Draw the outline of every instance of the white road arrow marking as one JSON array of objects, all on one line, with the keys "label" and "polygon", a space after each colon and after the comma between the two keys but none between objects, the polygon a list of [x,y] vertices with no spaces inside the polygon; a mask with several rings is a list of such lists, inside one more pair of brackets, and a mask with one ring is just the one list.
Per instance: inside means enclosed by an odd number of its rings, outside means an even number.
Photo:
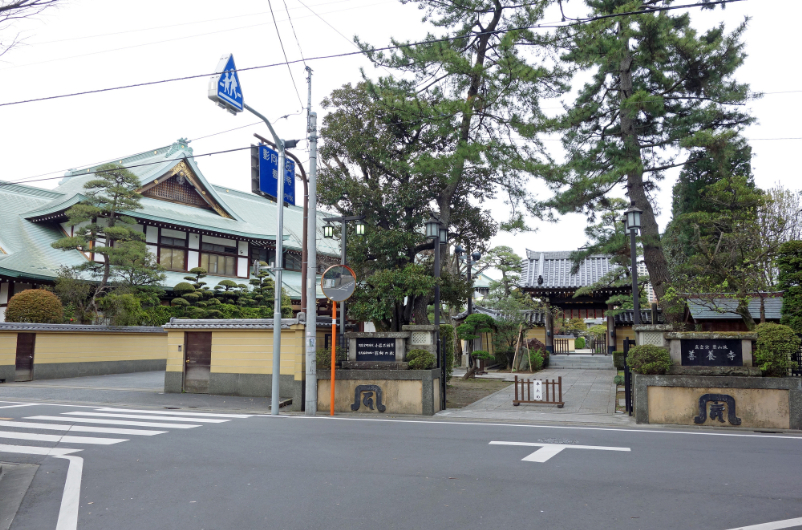
[{"label": "white road arrow marking", "polygon": [[631,452],[630,448],[624,447],[591,446],[581,445],[556,444],[544,443],[508,442],[506,441],[490,441],[489,445],[505,445],[518,446],[539,447],[539,449],[522,459],[522,461],[535,462],[545,462],[565,449],[586,449],[595,450],[614,451]]}]

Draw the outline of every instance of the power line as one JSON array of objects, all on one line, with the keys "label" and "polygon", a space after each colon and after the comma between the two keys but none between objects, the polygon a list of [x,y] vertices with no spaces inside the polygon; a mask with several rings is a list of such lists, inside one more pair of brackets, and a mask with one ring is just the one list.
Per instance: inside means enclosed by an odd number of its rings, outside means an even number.
[{"label": "power line", "polygon": [[[519,30],[534,29],[560,28],[618,16],[627,16],[635,14],[645,14],[664,10],[706,6],[744,1],[745,0],[721,0],[714,2],[708,2],[678,6],[674,6],[637,12],[631,12],[587,18],[573,24],[541,24],[490,31],[470,32],[462,35],[395,45],[391,45],[379,48],[372,48],[370,52],[388,51],[408,47],[431,44],[455,40],[464,40],[475,36],[486,35],[497,35]],[[4,103],[0,103],[0,107],[43,101],[59,99],[97,93],[101,93],[126,89],[194,79],[216,75],[213,73],[200,74],[112,87],[30,99]],[[304,61],[300,60],[288,61],[244,68],[238,68],[238,72],[257,70],[298,63]],[[335,54],[310,58],[308,61],[340,58],[366,54],[362,49],[358,51]],[[296,86],[296,93],[301,100]]]},{"label": "power line", "polygon": [[[0,182],[0,186],[17,185],[24,185],[31,182],[36,182],[52,180],[64,178],[64,174],[59,176],[46,178],[28,178],[14,182]],[[219,154],[223,154],[245,150],[252,148],[249,146],[247,147],[237,148],[200,154],[198,155],[188,155],[184,158],[197,158]],[[163,164],[164,160],[159,161],[125,166],[121,165],[113,169],[129,169],[159,164]],[[38,177],[61,172],[55,172],[45,173],[36,177]],[[85,174],[98,173],[98,171],[91,172],[87,169]],[[102,172],[111,171],[111,168],[110,170],[99,171]],[[70,175],[73,176],[77,176],[80,174]]]},{"label": "power line", "polygon": [[[277,24],[275,16],[273,12],[271,0],[268,0],[268,4],[280,44],[281,49],[285,59],[287,66],[292,82],[294,88],[300,105],[303,109],[303,103],[300,96],[290,65]],[[303,56],[302,59],[303,62]]]},{"label": "power line", "polygon": [[296,41],[297,46],[298,46],[302,61],[304,61],[304,65],[306,68],[306,63],[305,63],[303,54],[301,46],[295,30],[289,10],[286,3],[286,0],[282,0],[285,8],[292,31]]}]

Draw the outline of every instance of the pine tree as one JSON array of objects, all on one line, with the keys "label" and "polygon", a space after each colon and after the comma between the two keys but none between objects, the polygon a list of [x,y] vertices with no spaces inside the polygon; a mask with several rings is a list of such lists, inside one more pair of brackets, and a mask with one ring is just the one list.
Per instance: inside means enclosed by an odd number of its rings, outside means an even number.
[{"label": "pine tree", "polygon": [[75,236],[60,239],[51,245],[55,248],[66,250],[79,250],[86,254],[93,253],[97,261],[90,261],[76,268],[97,281],[88,305],[89,310],[99,317],[98,299],[109,291],[113,267],[133,263],[145,256],[147,251],[144,241],[144,234],[134,228],[136,221],[124,213],[139,210],[141,195],[136,191],[140,186],[138,178],[131,172],[117,164],[104,164],[94,171],[96,178],[84,183],[84,200],[67,210],[68,222],[75,227]]},{"label": "pine tree", "polygon": [[561,213],[583,212],[592,219],[622,187],[633,205],[643,210],[641,235],[645,262],[657,297],[662,298],[671,280],[650,195],[668,169],[703,163],[698,152],[733,139],[753,120],[741,106],[750,96],[748,85],[735,82],[734,74],[744,60],[742,37],[746,29],[746,21],[728,34],[721,25],[701,34],[691,27],[689,14],[676,11],[662,11],[645,14],[612,16],[618,13],[637,11],[672,3],[661,0],[585,0],[593,16],[609,16],[564,30],[563,37],[568,49],[562,58],[570,67],[593,74],[564,115],[550,123],[546,130],[562,134],[566,157],[564,163],[545,166],[541,172],[557,194],[546,204]]}]

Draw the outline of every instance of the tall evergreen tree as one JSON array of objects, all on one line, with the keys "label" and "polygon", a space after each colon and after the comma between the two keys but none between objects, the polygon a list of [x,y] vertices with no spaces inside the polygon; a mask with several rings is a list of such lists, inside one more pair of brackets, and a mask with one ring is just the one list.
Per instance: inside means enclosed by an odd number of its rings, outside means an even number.
[{"label": "tall evergreen tree", "polygon": [[557,194],[546,204],[561,213],[583,212],[591,218],[608,203],[610,197],[623,188],[632,204],[643,210],[641,235],[645,262],[657,297],[662,298],[670,281],[668,265],[663,250],[651,195],[667,169],[692,166],[705,160],[697,153],[732,137],[753,121],[741,105],[750,97],[748,85],[735,82],[734,74],[744,60],[742,37],[746,28],[746,21],[727,34],[722,24],[701,34],[691,27],[689,14],[676,11],[657,11],[646,14],[613,16],[622,13],[662,7],[673,2],[661,0],[585,0],[593,15],[607,17],[566,29],[562,36],[568,49],[561,58],[573,68],[593,74],[563,115],[552,121],[546,129],[562,135],[566,155],[564,163],[543,167],[543,174]]},{"label": "tall evergreen tree", "polygon": [[76,228],[74,236],[62,238],[52,244],[54,248],[65,250],[78,250],[87,254],[94,253],[97,261],[90,261],[76,268],[97,281],[87,309],[97,316],[99,308],[98,299],[109,291],[113,267],[127,265],[143,260],[147,252],[144,234],[134,228],[135,220],[124,213],[139,210],[141,195],[136,191],[140,186],[138,178],[131,172],[117,164],[105,164],[95,170],[95,178],[84,184],[84,195],[86,199],[67,210],[68,222]]},{"label": "tall evergreen tree", "polygon": [[441,147],[419,161],[428,168],[427,191],[433,194],[441,220],[450,227],[459,198],[469,198],[477,203],[503,192],[509,199],[512,215],[503,228],[524,228],[518,205],[531,199],[529,181],[543,146],[536,138],[536,124],[541,115],[540,98],[555,96],[565,90],[560,68],[542,57],[550,37],[530,29],[539,23],[550,0],[521,3],[510,0],[461,0],[457,2],[443,2],[439,0],[413,0],[424,13],[423,21],[443,31],[444,35],[428,34],[426,39],[430,43],[414,45],[394,40],[401,47],[396,53],[388,54],[362,43],[368,57],[376,64],[396,71],[410,82],[400,83],[390,78],[380,79],[371,85],[395,92],[396,96],[386,101],[405,123],[424,122],[441,141]]}]

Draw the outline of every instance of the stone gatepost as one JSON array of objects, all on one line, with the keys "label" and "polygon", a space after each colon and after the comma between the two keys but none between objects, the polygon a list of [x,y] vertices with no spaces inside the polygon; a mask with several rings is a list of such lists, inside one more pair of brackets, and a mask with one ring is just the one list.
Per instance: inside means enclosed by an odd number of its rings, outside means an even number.
[{"label": "stone gatepost", "polygon": [[636,335],[636,345],[654,345],[660,347],[668,347],[668,343],[664,336],[666,332],[670,332],[672,329],[672,325],[661,324],[663,325],[636,325],[632,327]]}]

